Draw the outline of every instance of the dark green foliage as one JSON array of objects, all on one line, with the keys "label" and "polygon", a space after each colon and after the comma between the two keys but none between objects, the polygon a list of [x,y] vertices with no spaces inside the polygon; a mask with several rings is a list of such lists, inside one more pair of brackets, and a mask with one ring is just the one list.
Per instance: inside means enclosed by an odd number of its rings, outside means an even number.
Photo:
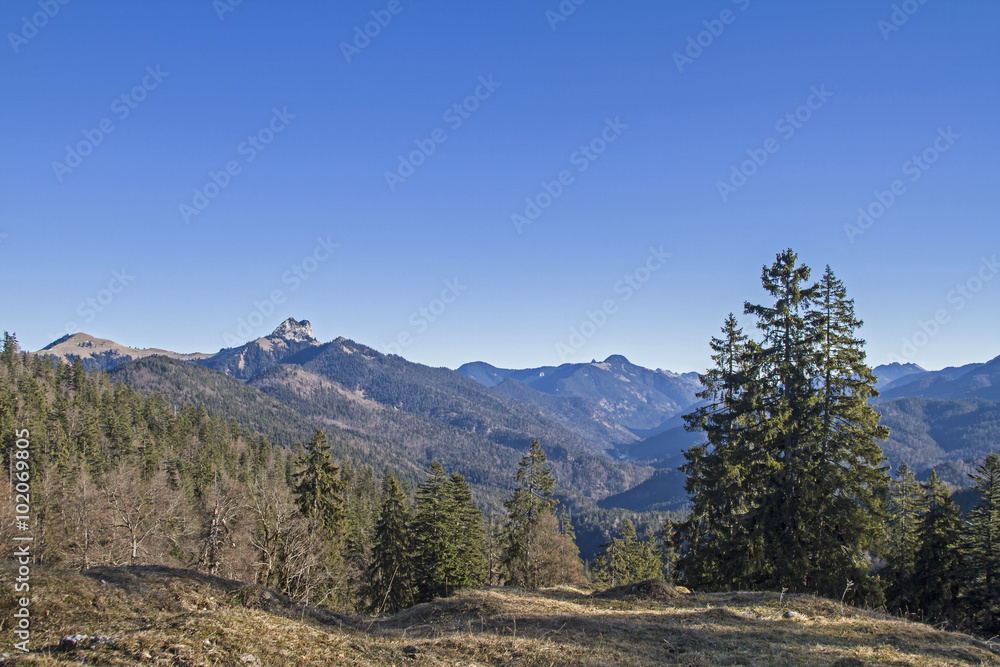
[{"label": "dark green foliage", "polygon": [[765,305],[745,304],[745,313],[755,317],[760,340],[748,337],[731,314],[724,323],[722,337],[711,340],[715,367],[701,376],[705,390],[699,395],[710,403],[685,417],[690,429],[703,431],[709,443],[689,448],[684,466],[693,503],[692,513],[681,529],[684,552],[679,566],[687,583],[700,588],[780,587],[840,596],[846,580],[863,583],[855,590],[871,594],[869,553],[880,530],[887,480],[878,443],[888,435],[868,403],[876,380],[865,362],[863,342],[853,334],[861,325],[841,283],[828,267],[818,284],[808,284],[810,272],[789,249],[762,271],[762,285],[774,302]]},{"label": "dark green foliage", "polygon": [[331,537],[337,534],[340,527],[343,484],[339,478],[339,469],[333,462],[330,445],[326,436],[321,429],[316,429],[312,438],[305,448],[304,454],[297,459],[300,469],[296,476],[294,492],[298,506],[304,516],[314,521],[326,531]]},{"label": "dark green foliage", "polygon": [[430,468],[430,475],[417,487],[416,506],[411,532],[413,558],[412,569],[416,591],[415,600],[422,601],[449,595],[457,589],[482,585],[487,576],[481,514],[473,502],[469,488],[460,474],[454,474],[449,478],[440,462],[435,461]]},{"label": "dark green foliage", "polygon": [[483,529],[483,516],[474,502],[468,485],[461,474],[452,473],[449,479],[448,496],[446,507],[446,515],[448,523],[446,579],[452,588],[472,588],[482,585],[487,579],[487,571],[485,553],[485,537]]},{"label": "dark green foliage", "polygon": [[656,537],[652,529],[648,529],[644,539],[640,540],[631,521],[626,519],[621,532],[621,536],[604,545],[603,551],[598,554],[593,565],[593,575],[596,580],[613,587],[654,578],[664,578],[664,563],[660,555]]},{"label": "dark green foliage", "polygon": [[968,602],[973,624],[985,637],[1000,634],[1000,455],[992,452],[971,477],[979,494],[979,503],[968,513],[963,543],[966,560],[965,578],[968,586]]},{"label": "dark green foliage", "polygon": [[919,546],[916,556],[912,581],[914,598],[923,616],[934,622],[949,622],[953,628],[957,625],[961,609],[962,575],[960,540],[962,525],[957,507],[951,499],[947,488],[933,473],[924,487],[927,498],[927,510],[923,516],[919,530]]},{"label": "dark green foliage", "polygon": [[372,611],[390,613],[414,604],[414,594],[411,567],[410,510],[398,477],[387,473],[383,478],[382,499],[376,523],[371,563],[368,574],[369,597]]},{"label": "dark green foliage", "polygon": [[920,541],[920,527],[923,516],[927,509],[926,494],[904,461],[900,466],[890,487],[887,528],[887,541],[884,551],[887,564],[881,576],[887,581],[886,593],[887,605],[891,610],[904,612],[918,607],[911,585]]}]

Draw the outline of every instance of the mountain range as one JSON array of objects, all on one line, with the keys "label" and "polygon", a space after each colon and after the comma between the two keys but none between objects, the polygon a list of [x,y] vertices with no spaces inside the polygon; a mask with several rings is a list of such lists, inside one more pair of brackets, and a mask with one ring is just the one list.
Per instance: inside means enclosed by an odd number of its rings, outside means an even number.
[{"label": "mountain range", "polygon": [[[641,367],[616,354],[604,360],[525,369],[503,369],[478,360],[452,370],[417,364],[341,337],[323,344],[313,336],[309,321],[288,318],[269,335],[211,354],[133,348],[80,333],[63,337],[38,352],[109,372],[112,378],[145,391],[158,391],[178,403],[203,403],[209,411],[241,423],[285,447],[304,440],[316,425],[331,433],[339,454],[378,467],[390,466],[411,482],[417,481],[433,458],[464,474],[476,488],[481,501],[496,506],[509,489],[518,458],[533,439],[539,439],[548,453],[566,497],[579,504],[633,510],[676,509],[684,505],[683,478],[676,470],[685,449],[702,441],[702,434],[685,431],[682,416],[698,404],[699,375]],[[1000,357],[988,362],[930,372],[914,364],[889,364],[874,368],[881,396],[874,400],[892,434],[882,447],[893,468],[904,460],[924,477],[933,466],[946,481],[965,486],[967,473],[988,452],[1000,449]]]}]

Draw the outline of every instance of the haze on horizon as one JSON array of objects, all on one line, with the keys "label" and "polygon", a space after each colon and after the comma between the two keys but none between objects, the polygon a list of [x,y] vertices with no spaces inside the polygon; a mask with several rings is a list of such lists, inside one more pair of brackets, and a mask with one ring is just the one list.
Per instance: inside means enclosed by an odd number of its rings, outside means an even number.
[{"label": "haze on horizon", "polygon": [[681,372],[705,370],[710,341],[727,314],[760,297],[759,270],[788,246],[817,274],[829,263],[855,299],[872,366],[899,359],[930,369],[986,361],[1000,354],[998,191],[999,46],[994,37],[1000,6],[969,1],[818,5],[737,0],[678,7],[649,2],[618,6],[540,1],[511,6],[378,0],[361,4],[149,3],[123,8],[69,3],[40,20],[38,1],[16,0],[0,7],[5,43],[0,78],[15,95],[0,110],[0,273],[14,287],[0,305],[0,319],[27,349],[38,350],[69,331],[80,331],[130,346],[210,353],[267,334],[286,318],[308,319],[322,342],[340,336],[429,365],[453,367],[478,360],[509,369],[588,361],[619,353],[638,365]]}]

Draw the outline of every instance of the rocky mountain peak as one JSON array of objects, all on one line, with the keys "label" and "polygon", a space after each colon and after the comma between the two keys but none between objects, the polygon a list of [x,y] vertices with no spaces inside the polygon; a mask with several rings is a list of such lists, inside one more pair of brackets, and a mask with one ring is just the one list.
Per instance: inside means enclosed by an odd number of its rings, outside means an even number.
[{"label": "rocky mountain peak", "polygon": [[269,336],[293,342],[312,342],[316,340],[313,336],[310,322],[306,320],[297,321],[290,317],[280,324]]}]

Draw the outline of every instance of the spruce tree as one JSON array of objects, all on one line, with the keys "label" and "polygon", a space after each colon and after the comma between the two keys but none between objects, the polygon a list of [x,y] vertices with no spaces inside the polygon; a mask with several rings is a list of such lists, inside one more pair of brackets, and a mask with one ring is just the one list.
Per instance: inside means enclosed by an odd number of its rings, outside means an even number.
[{"label": "spruce tree", "polygon": [[688,518],[679,528],[680,542],[687,546],[678,565],[690,585],[700,588],[723,588],[738,587],[749,578],[771,568],[765,555],[759,530],[755,534],[753,522],[762,495],[763,459],[761,421],[756,413],[760,409],[754,366],[754,347],[731,312],[724,322],[721,338],[712,338],[710,344],[715,367],[698,376],[704,389],[696,395],[709,403],[684,417],[687,430],[704,432],[708,442],[688,449],[684,454],[687,462],[679,469],[687,474],[685,487],[691,497],[693,505]]},{"label": "spruce tree", "polygon": [[874,375],[866,364],[862,341],[853,334],[861,325],[841,283],[828,268],[819,284],[809,284],[810,270],[788,249],[762,270],[762,285],[773,302],[762,305],[746,303],[743,312],[755,318],[760,340],[746,337],[731,314],[724,324],[722,337],[712,339],[714,368],[701,376],[707,404],[685,417],[689,430],[704,431],[708,443],[688,449],[684,467],[693,508],[679,532],[684,551],[679,567],[685,580],[695,586],[712,588],[781,587],[838,595],[847,579],[864,582],[859,588],[867,594],[878,585],[870,577],[870,550],[880,527],[887,481],[879,443],[887,434],[867,400],[874,395]]},{"label": "spruce tree", "polygon": [[923,488],[916,480],[911,469],[903,461],[890,487],[888,510],[885,579],[887,606],[894,611],[905,611],[916,608],[911,583],[913,578],[917,552],[919,547],[919,535],[921,520],[927,508],[926,498]]},{"label": "spruce tree", "polygon": [[314,435],[297,461],[300,469],[295,475],[294,493],[299,509],[304,516],[315,521],[332,537],[337,533],[341,516],[341,496],[342,486],[339,476],[339,468],[334,464],[331,453],[331,447],[325,434],[317,428]]},{"label": "spruce tree", "polygon": [[517,486],[512,495],[504,504],[508,514],[505,535],[505,550],[503,562],[509,582],[533,589],[538,586],[537,568],[536,529],[542,515],[553,511],[555,504],[552,494],[554,483],[550,467],[545,465],[547,458],[538,441],[533,440],[527,454],[522,457],[515,478]]},{"label": "spruce tree", "polygon": [[394,612],[413,604],[414,600],[411,571],[410,509],[398,478],[394,475],[387,474],[383,479],[382,492],[383,498],[378,511],[372,548],[372,560],[368,575],[369,581],[368,595],[371,607],[376,612]]},{"label": "spruce tree", "polygon": [[660,555],[656,535],[652,528],[648,526],[644,538],[637,545],[635,563],[635,571],[634,575],[637,580],[657,579],[664,578],[664,563]]},{"label": "spruce tree", "polygon": [[435,460],[431,465],[428,477],[417,486],[416,504],[411,533],[413,558],[412,562],[414,583],[416,591],[416,602],[427,601],[440,596],[447,596],[454,589],[454,584],[448,580],[449,573],[448,564],[450,531],[448,525],[451,501],[448,477],[441,463]]},{"label": "spruce tree", "polygon": [[526,455],[522,457],[515,479],[517,485],[511,496],[504,504],[508,514],[504,528],[502,565],[507,583],[528,588],[535,588],[563,583],[578,583],[583,578],[583,565],[576,546],[572,526],[566,521],[560,522],[555,513],[556,502],[553,496],[554,480],[550,466],[546,466],[547,457],[536,439]]},{"label": "spruce tree", "polygon": [[994,636],[1000,633],[1000,455],[991,452],[985,460],[970,477],[980,497],[978,503],[968,514],[965,528],[964,550],[967,560],[966,579],[969,589],[968,595],[970,609],[974,611],[972,621],[983,636]]},{"label": "spruce tree", "polygon": [[678,556],[676,546],[675,528],[671,520],[667,519],[656,538],[656,552],[663,566],[663,577],[669,583],[673,583],[676,577],[675,573]]},{"label": "spruce tree", "polygon": [[447,527],[445,555],[446,580],[453,589],[478,587],[483,584],[486,578],[486,565],[482,515],[472,498],[471,491],[463,476],[453,472],[449,479],[448,494],[445,512]]},{"label": "spruce tree", "polygon": [[813,385],[818,378],[820,389],[808,422],[818,426],[815,443],[809,443],[809,459],[804,472],[803,506],[804,510],[803,526],[813,575],[810,584],[814,589],[833,592],[843,583],[845,576],[856,583],[858,592],[882,594],[872,590],[870,554],[877,544],[884,514],[884,501],[889,482],[880,443],[889,436],[888,429],[879,424],[879,413],[869,405],[869,398],[878,395],[874,388],[877,378],[866,362],[864,342],[854,334],[864,323],[855,316],[853,300],[847,298],[844,286],[828,265],[816,288],[815,305],[809,316],[812,335],[815,341]]},{"label": "spruce tree", "polygon": [[595,560],[594,570],[598,580],[613,586],[625,585],[634,582],[663,577],[663,564],[652,528],[647,529],[645,539],[640,540],[630,519],[625,519],[620,536],[603,545]]},{"label": "spruce tree", "polygon": [[927,498],[927,510],[922,518],[919,533],[919,546],[915,562],[912,584],[915,599],[925,617],[934,622],[949,622],[954,627],[959,617],[962,588],[960,542],[962,524],[957,506],[951,498],[948,489],[933,470],[925,487]]}]

